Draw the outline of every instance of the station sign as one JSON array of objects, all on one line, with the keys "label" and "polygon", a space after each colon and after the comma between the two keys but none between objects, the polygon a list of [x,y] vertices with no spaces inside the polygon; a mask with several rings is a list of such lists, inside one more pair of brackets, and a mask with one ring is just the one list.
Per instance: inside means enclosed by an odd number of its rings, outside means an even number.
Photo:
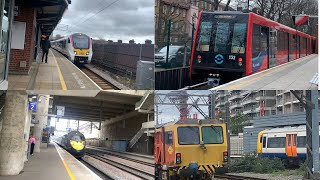
[{"label": "station sign", "polygon": [[56,106],[57,110],[57,116],[64,116],[65,110],[65,106]]},{"label": "station sign", "polygon": [[309,23],[309,16],[307,15],[295,15],[297,16],[292,16],[294,24],[295,25],[308,25]]},{"label": "station sign", "polygon": [[30,111],[36,111],[37,109],[37,102],[30,102],[28,108]]}]

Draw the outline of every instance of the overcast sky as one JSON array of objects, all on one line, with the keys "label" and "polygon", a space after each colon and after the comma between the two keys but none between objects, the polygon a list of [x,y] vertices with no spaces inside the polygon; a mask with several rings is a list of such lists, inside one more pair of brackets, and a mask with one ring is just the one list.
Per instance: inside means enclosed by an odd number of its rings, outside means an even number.
[{"label": "overcast sky", "polygon": [[103,38],[103,39],[116,41],[120,39],[127,43],[129,40],[133,39],[138,43],[143,43],[147,39],[154,41],[154,0],[81,0],[72,0],[72,4],[70,4],[68,9],[65,13],[60,23],[54,32],[53,31],[54,36],[57,34],[65,35],[76,32],[82,32],[94,38]]}]

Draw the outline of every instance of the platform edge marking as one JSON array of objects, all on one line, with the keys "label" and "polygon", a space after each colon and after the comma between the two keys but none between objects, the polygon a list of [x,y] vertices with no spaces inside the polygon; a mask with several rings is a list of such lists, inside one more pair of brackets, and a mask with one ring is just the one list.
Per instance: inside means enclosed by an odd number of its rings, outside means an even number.
[{"label": "platform edge marking", "polygon": [[66,91],[67,89],[67,87],[62,74],[58,64],[55,56],[52,51],[50,51],[54,58],[55,64],[56,64],[59,76],[62,89],[62,90]]},{"label": "platform edge marking", "polygon": [[67,172],[70,178],[70,180],[76,180],[73,174],[70,169],[61,155],[58,149],[56,144],[54,144],[57,151],[60,157]]}]

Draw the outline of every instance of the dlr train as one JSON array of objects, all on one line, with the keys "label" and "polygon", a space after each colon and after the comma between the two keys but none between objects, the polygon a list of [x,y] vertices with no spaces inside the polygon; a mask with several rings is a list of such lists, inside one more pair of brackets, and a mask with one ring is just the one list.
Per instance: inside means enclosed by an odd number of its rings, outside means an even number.
[{"label": "dlr train", "polygon": [[51,42],[53,48],[55,49],[64,55],[72,62],[77,65],[82,64],[89,64],[91,61],[93,53],[92,48],[92,37],[91,39],[88,35],[81,33],[75,33],[60,39]]},{"label": "dlr train", "polygon": [[[306,125],[300,125],[302,126],[290,127],[274,128],[261,131],[258,135],[257,144],[257,152],[259,156],[270,157],[275,158],[273,157],[281,158],[285,165],[293,165],[297,166],[304,162],[306,158]],[[320,135],[320,130],[319,133]]]},{"label": "dlr train", "polygon": [[227,172],[228,159],[227,142],[227,138],[226,123],[216,122],[212,120],[207,120],[187,119],[169,123],[156,127],[155,134],[154,156],[155,158],[155,179],[159,180],[162,179],[211,179],[214,174],[222,174]]},{"label": "dlr train", "polygon": [[229,12],[199,12],[198,21],[195,33],[190,61],[190,68],[189,75],[191,79],[207,77],[210,74],[219,74],[222,79],[232,80],[253,74],[309,55],[316,52],[317,44],[317,38],[266,18],[254,13]]},{"label": "dlr train", "polygon": [[84,156],[85,152],[85,148],[86,144],[85,137],[83,134],[78,131],[72,131],[68,133],[61,137],[57,138],[56,143],[58,144],[66,150],[71,154],[77,158],[80,158]]}]

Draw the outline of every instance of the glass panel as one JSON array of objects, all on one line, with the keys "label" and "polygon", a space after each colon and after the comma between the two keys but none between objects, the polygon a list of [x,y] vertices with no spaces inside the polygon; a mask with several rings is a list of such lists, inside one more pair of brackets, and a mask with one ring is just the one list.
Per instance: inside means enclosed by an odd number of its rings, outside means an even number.
[{"label": "glass panel", "polygon": [[178,127],[178,140],[180,145],[186,145],[199,144],[199,129],[200,128],[191,126],[187,126],[185,127]]},{"label": "glass panel", "polygon": [[291,146],[291,135],[287,135],[288,139],[288,146]]},{"label": "glass panel", "polygon": [[211,40],[212,26],[212,22],[201,22],[200,28],[201,28],[200,32],[199,45],[197,49],[199,51],[209,51],[210,42]]},{"label": "glass panel", "polygon": [[5,66],[7,50],[8,37],[9,29],[9,0],[6,0],[4,9],[2,23],[1,36],[2,36],[0,48],[0,81],[4,80],[5,72]]},{"label": "glass panel", "polygon": [[79,141],[84,140],[84,137],[82,136],[75,135],[71,137],[70,140]]},{"label": "glass panel", "polygon": [[222,23],[218,22],[217,24],[217,28],[215,42],[214,52],[225,53],[227,52],[227,48],[229,36],[229,23]]},{"label": "glass panel", "polygon": [[284,148],[286,143],[286,138],[284,137],[271,137],[273,138],[268,138],[268,142],[267,147],[270,148]]},{"label": "glass panel", "polygon": [[72,36],[74,47],[80,49],[88,49],[89,47],[89,37],[85,35],[74,35]]},{"label": "glass panel", "polygon": [[244,23],[235,23],[234,26],[233,36],[232,43],[231,53],[237,53],[244,54],[245,52],[245,41],[246,29],[247,25]]},{"label": "glass panel", "polygon": [[223,142],[223,131],[221,126],[204,126],[206,127],[202,127],[202,137],[204,144],[222,144]]},{"label": "glass panel", "polygon": [[170,132],[165,132],[165,144],[172,145],[172,131],[168,131]]},{"label": "glass panel", "polygon": [[298,136],[297,141],[297,147],[305,147],[306,143],[306,137],[304,136]]},{"label": "glass panel", "polygon": [[263,137],[263,148],[267,147],[266,146],[266,137]]}]

